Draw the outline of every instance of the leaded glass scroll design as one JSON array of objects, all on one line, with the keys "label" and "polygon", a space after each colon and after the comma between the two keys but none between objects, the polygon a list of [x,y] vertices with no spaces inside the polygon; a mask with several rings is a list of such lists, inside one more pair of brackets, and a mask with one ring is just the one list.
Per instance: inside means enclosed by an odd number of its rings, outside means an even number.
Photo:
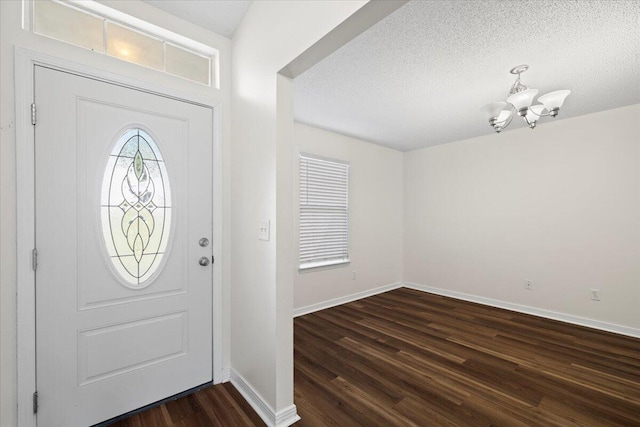
[{"label": "leaded glass scroll design", "polygon": [[117,141],[109,157],[103,179],[101,201],[101,226],[108,255],[115,270],[129,288],[138,289],[148,286],[161,264],[163,257],[166,253],[171,225],[171,197],[166,166],[159,149],[152,137],[142,129],[134,128],[124,132]]}]

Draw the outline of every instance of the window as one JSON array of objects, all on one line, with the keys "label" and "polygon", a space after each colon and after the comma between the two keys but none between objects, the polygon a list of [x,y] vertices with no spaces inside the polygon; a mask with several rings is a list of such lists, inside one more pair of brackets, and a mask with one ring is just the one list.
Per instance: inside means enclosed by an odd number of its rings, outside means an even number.
[{"label": "window", "polygon": [[306,154],[300,154],[300,269],[304,269],[345,263],[349,262],[348,249],[348,181],[349,163],[341,161],[323,158]]},{"label": "window", "polygon": [[103,179],[101,203],[101,217],[102,229],[107,251],[114,268],[131,289],[140,289],[146,287],[156,272],[166,251],[171,223],[171,199],[168,179],[165,163],[155,142],[144,130],[135,128],[127,131],[119,138],[109,158]]},{"label": "window", "polygon": [[214,72],[213,86],[219,88],[216,63],[213,71],[211,61],[217,62],[217,51],[200,43],[129,16],[95,2],[73,2],[57,0],[39,0],[30,2],[23,0],[33,7],[33,29],[36,33],[134,63],[206,85],[212,85],[211,73]]}]

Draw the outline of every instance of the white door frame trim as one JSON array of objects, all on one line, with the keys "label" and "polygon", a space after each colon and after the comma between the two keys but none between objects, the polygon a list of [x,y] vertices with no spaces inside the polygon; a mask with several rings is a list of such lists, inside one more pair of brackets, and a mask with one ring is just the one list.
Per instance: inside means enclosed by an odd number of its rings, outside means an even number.
[{"label": "white door frame trim", "polygon": [[214,168],[213,185],[213,252],[216,262],[213,271],[213,383],[227,382],[228,372],[223,367],[222,286],[222,135],[221,105],[206,99],[102,70],[97,69],[32,50],[16,47],[15,52],[16,160],[17,187],[18,191],[17,205],[17,372],[18,426],[36,427],[36,417],[33,413],[32,400],[36,387],[36,341],[35,272],[32,268],[32,252],[35,240],[35,170],[34,131],[31,122],[31,106],[34,95],[34,67],[38,65],[177,100],[207,107],[213,110],[213,156],[212,163]]}]

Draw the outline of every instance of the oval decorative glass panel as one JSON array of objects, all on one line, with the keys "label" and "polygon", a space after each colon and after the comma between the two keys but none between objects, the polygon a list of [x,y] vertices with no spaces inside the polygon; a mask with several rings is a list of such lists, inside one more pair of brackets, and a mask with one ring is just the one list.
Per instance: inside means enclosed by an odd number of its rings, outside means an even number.
[{"label": "oval decorative glass panel", "polygon": [[101,205],[101,224],[107,252],[116,271],[130,288],[139,289],[146,287],[160,266],[167,247],[171,222],[171,195],[165,163],[155,142],[148,133],[141,129],[128,129],[117,141],[109,157],[102,184]]}]

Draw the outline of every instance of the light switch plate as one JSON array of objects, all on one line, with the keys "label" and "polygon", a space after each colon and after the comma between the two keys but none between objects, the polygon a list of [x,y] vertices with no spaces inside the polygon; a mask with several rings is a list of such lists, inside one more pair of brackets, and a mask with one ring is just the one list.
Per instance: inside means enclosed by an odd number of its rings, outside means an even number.
[{"label": "light switch plate", "polygon": [[259,240],[265,241],[269,241],[270,239],[270,222],[269,220],[265,220],[260,223],[259,234]]}]

